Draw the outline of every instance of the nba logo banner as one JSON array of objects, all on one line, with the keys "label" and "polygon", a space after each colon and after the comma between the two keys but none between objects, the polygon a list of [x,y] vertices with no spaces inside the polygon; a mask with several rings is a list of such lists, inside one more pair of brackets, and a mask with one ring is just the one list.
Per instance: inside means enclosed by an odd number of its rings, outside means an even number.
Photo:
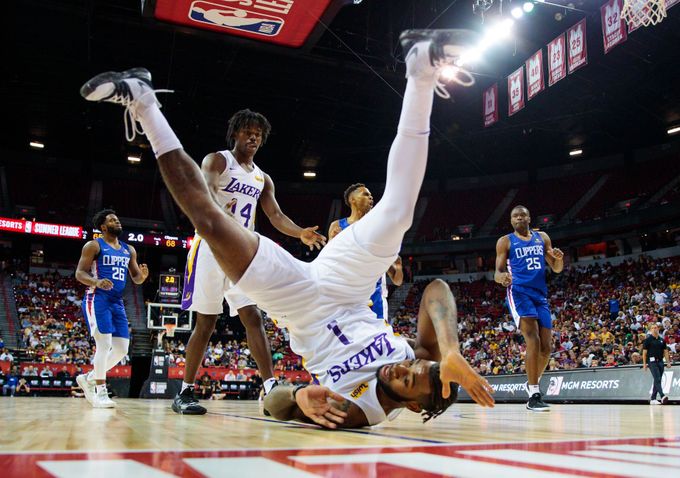
[{"label": "nba logo banner", "polygon": [[347,4],[352,0],[157,0],[143,2],[143,13],[159,20],[199,29],[243,37],[265,42],[296,48],[305,45],[309,39],[320,34],[322,30],[322,22],[329,23],[341,7]]},{"label": "nba logo banner", "polygon": [[548,83],[550,87],[562,79],[566,76],[565,34],[563,32],[562,34],[549,43],[547,46],[549,61],[549,74]]},{"label": "nba logo banner", "polygon": [[606,55],[612,48],[627,40],[627,33],[625,21],[621,16],[622,4],[622,0],[611,0],[601,6],[601,16],[603,35],[604,51]]},{"label": "nba logo banner", "polygon": [[508,76],[508,104],[509,108],[508,113],[510,117],[525,107],[524,97],[524,70],[522,66],[520,68]]},{"label": "nba logo banner", "polygon": [[531,100],[535,96],[544,89],[544,82],[542,50],[539,50],[525,62],[527,74],[527,100]]},{"label": "nba logo banner", "polygon": [[587,53],[586,30],[586,18],[577,23],[567,30],[568,65],[568,70],[569,74],[573,73],[577,69],[587,64]]},{"label": "nba logo banner", "polygon": [[499,117],[498,104],[498,84],[496,83],[485,91],[483,96],[484,108],[484,126],[488,127],[497,122]]}]

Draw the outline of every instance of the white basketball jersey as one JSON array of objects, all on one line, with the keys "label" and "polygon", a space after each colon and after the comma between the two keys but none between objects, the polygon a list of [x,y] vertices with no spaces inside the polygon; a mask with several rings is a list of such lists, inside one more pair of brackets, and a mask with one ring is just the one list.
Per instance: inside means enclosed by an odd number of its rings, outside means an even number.
[{"label": "white basketball jersey", "polygon": [[247,229],[254,230],[255,219],[257,204],[265,184],[264,174],[261,169],[254,164],[252,172],[247,172],[238,162],[229,150],[218,151],[226,160],[226,168],[219,177],[219,190],[217,197],[217,203],[229,213]]}]

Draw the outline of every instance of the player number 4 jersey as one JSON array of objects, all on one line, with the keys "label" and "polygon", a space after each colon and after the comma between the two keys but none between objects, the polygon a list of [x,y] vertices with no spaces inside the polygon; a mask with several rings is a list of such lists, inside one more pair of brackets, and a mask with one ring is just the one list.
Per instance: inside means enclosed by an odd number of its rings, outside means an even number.
[{"label": "player number 4 jersey", "polygon": [[230,151],[218,151],[226,160],[226,166],[219,178],[219,191],[217,199],[218,204],[234,217],[237,221],[249,230],[254,230],[255,217],[257,204],[265,184],[264,174],[260,168],[254,165],[253,171],[249,172],[242,167]]}]

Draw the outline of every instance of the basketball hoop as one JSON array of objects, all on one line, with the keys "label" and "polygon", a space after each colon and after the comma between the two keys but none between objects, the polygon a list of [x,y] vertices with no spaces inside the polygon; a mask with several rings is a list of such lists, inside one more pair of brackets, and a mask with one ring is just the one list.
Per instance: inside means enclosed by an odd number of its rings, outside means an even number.
[{"label": "basketball hoop", "polygon": [[624,0],[624,6],[621,15],[628,25],[630,31],[638,28],[642,26],[646,27],[651,25],[655,25],[661,22],[666,16],[666,0]]},{"label": "basketball hoop", "polygon": [[175,330],[177,326],[178,325],[170,323],[169,323],[162,324],[166,331],[166,337],[170,337],[170,338],[174,337],[175,331]]}]

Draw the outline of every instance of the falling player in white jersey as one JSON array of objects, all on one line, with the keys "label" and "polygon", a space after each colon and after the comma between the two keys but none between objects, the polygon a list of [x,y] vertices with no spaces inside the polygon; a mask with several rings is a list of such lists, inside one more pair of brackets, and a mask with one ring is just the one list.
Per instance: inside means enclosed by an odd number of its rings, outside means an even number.
[{"label": "falling player in white jersey", "polygon": [[[345,204],[351,208],[351,212],[350,216],[334,221],[330,225],[328,233],[328,239],[331,240],[342,231],[366,215],[372,208],[374,203],[372,195],[369,189],[362,183],[356,183],[349,186],[345,191],[343,195]],[[377,319],[386,321],[390,323],[388,312],[388,303],[387,299],[388,295],[386,275],[397,288],[403,284],[403,277],[402,260],[399,255],[395,261],[376,283],[376,287],[369,299],[368,304],[371,309],[376,315]]]},{"label": "falling player in white jersey", "polygon": [[331,428],[375,425],[402,408],[423,413],[425,420],[441,414],[456,399],[458,383],[482,406],[493,406],[492,387],[472,369],[459,351],[455,303],[448,285],[439,279],[429,286],[420,305],[416,342],[408,343],[366,307],[366,299],[374,289],[377,280],[395,260],[405,233],[411,226],[415,207],[426,169],[431,114],[434,91],[441,92],[440,67],[451,64],[480,39],[471,32],[459,30],[409,30],[401,34],[408,79],[396,136],[389,153],[385,189],[382,199],[365,217],[340,232],[311,263],[299,261],[273,242],[242,227],[215,205],[198,167],[185,151],[158,107],[149,71],[140,69],[97,75],[82,86],[81,95],[89,101],[104,101],[124,105],[131,119],[138,122],[154,150],[163,179],[172,195],[203,237],[211,242],[217,262],[232,281],[288,329],[291,348],[306,359],[306,366],[320,385],[274,388],[265,399],[265,407],[276,419],[302,419]]},{"label": "falling player in white jersey", "polygon": [[[261,374],[265,393],[275,384],[270,347],[266,336],[261,313],[256,304],[231,283],[217,263],[209,245],[197,234],[188,255],[182,301],[182,309],[196,312],[197,317],[196,324],[186,348],[186,362],[182,388],[173,401],[172,408],[177,413],[198,415],[206,413],[206,408],[200,405],[194,394],[195,377],[202,362],[207,345],[215,328],[217,318],[223,309],[223,297],[227,301],[231,316],[238,315],[246,330],[248,346]],[[245,228],[254,230],[255,216],[258,202],[274,227],[284,234],[298,238],[311,248],[321,248],[325,243],[325,237],[315,232],[318,227],[300,228],[282,212],[275,197],[275,188],[272,179],[254,163],[254,156],[267,139],[271,129],[270,123],[262,114],[246,109],[233,114],[228,123],[227,140],[231,149],[208,154],[203,160],[201,170],[215,202]]]}]

